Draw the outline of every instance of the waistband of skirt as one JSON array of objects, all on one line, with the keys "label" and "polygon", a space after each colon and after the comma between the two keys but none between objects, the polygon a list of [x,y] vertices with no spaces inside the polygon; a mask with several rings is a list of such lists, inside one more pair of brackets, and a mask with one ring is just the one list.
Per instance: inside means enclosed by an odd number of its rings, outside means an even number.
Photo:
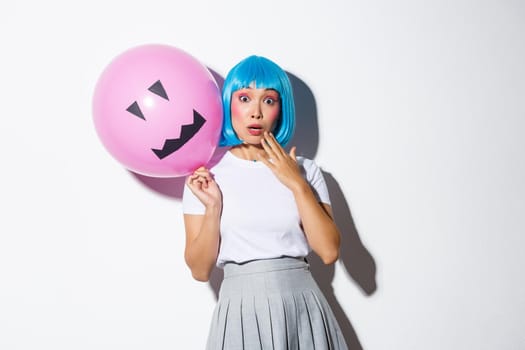
[{"label": "waistband of skirt", "polygon": [[301,257],[300,258],[290,257],[281,257],[279,258],[265,259],[249,261],[244,263],[226,262],[223,268],[224,272],[224,278],[227,278],[241,275],[250,274],[269,272],[275,271],[308,268],[309,265],[305,258]]}]

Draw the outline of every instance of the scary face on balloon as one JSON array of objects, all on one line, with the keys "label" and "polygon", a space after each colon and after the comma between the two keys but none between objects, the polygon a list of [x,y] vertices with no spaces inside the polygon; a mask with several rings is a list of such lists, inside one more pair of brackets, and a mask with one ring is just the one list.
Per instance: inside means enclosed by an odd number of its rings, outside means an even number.
[{"label": "scary face on balloon", "polygon": [[[180,138],[164,140],[164,145],[162,149],[152,149],[152,150],[160,160],[172,154],[180,148],[193,137],[199,131],[206,121],[197,111],[193,110],[193,120],[191,124],[182,125],[181,127]],[[160,80],[158,80],[147,90],[167,101],[169,101],[168,96]],[[137,101],[134,101],[126,110],[132,114],[146,121],[146,119]],[[150,97],[144,100],[147,108],[151,109],[155,104]]]},{"label": "scary face on balloon", "polygon": [[93,103],[94,122],[99,136],[109,153],[128,169],[140,174],[157,177],[173,177],[187,175],[210,159],[217,145],[222,121],[222,107],[219,89],[213,77],[206,67],[185,52],[172,47],[157,45],[150,45],[136,48],[128,51],[118,57],[108,66],[99,79],[95,92]]}]

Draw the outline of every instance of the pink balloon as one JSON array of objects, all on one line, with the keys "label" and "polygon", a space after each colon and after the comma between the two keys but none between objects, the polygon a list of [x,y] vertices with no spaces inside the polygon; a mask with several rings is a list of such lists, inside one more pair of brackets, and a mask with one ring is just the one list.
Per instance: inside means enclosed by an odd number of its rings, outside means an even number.
[{"label": "pink balloon", "polygon": [[208,69],[192,56],[177,48],[164,45],[146,45],[133,48],[119,55],[108,65],[99,78],[95,90],[93,100],[93,114],[95,127],[99,137],[105,147],[113,157],[129,170],[143,175],[157,177],[177,177],[187,175],[210,160],[218,144],[222,120],[222,105],[220,93],[217,83]]}]

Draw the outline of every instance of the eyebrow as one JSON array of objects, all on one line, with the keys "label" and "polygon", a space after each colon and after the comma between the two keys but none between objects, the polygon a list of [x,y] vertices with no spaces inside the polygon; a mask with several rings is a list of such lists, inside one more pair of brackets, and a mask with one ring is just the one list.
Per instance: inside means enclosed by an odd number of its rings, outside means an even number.
[{"label": "eyebrow", "polygon": [[[251,90],[256,89],[258,88],[246,87],[242,87],[244,88],[240,88],[234,92],[236,92],[242,90]],[[280,93],[274,88],[264,88],[265,91],[274,91],[278,93]]]}]

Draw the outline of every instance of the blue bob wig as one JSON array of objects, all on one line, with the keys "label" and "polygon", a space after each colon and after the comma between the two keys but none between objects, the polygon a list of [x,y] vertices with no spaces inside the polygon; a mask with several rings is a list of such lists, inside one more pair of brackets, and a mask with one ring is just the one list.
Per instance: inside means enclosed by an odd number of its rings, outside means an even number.
[{"label": "blue bob wig", "polygon": [[231,69],[224,82],[222,95],[223,107],[223,124],[219,146],[233,146],[243,143],[237,136],[232,126],[231,117],[231,98],[233,93],[240,89],[251,87],[276,90],[279,94],[281,105],[281,112],[273,133],[277,141],[284,147],[288,144],[294,133],[295,129],[295,111],[292,87],[289,79],[286,73],[276,64],[267,58],[253,55],[244,59]]}]

